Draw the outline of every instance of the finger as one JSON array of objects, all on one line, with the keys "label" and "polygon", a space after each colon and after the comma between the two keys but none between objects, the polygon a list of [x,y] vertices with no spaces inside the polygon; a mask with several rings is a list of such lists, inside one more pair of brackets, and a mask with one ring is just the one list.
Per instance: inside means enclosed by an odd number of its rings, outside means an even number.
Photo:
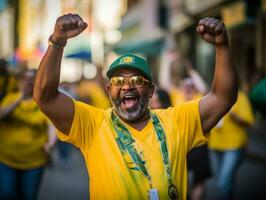
[{"label": "finger", "polygon": [[67,25],[67,30],[72,30],[77,28],[78,27],[78,23],[75,19],[75,17],[71,14],[69,14],[65,16],[65,21]]},{"label": "finger", "polygon": [[210,24],[210,28],[215,29],[219,21],[217,19],[213,19]]},{"label": "finger", "polygon": [[199,25],[201,26],[197,26],[196,30],[198,34],[202,35],[203,33],[204,35],[205,29],[203,25]]},{"label": "finger", "polygon": [[77,20],[82,21],[84,20],[77,14],[73,14],[73,15]]},{"label": "finger", "polygon": [[71,17],[70,15],[66,15],[64,19],[64,21],[66,25],[65,26],[65,30],[72,30],[74,27],[74,22]]},{"label": "finger", "polygon": [[215,33],[216,23],[217,20],[213,18],[209,18],[205,23],[204,25],[206,30],[206,32],[208,32],[214,34]]},{"label": "finger", "polygon": [[79,29],[83,29],[87,28],[87,23],[84,21],[83,20],[78,14],[77,14],[73,15],[73,16],[77,22],[77,25]]},{"label": "finger", "polygon": [[224,27],[225,27],[223,23],[221,22],[219,22],[215,29],[215,33],[220,33],[224,31]]},{"label": "finger", "polygon": [[83,21],[79,21],[78,27],[80,27],[78,28],[83,30],[87,28],[88,24],[87,23]]},{"label": "finger", "polygon": [[70,25],[69,23],[69,28],[74,29],[76,29],[78,26],[78,22],[79,20],[74,16],[76,15],[71,14],[70,16],[69,14],[69,19]]},{"label": "finger", "polygon": [[210,19],[206,20],[205,25],[204,23],[205,26],[210,27],[211,23],[212,24],[214,20],[213,18],[208,18]]},{"label": "finger", "polygon": [[201,35],[201,38],[210,43],[213,43],[214,42],[214,38],[213,35],[212,35],[208,33],[205,33]]},{"label": "finger", "polygon": [[206,22],[207,21],[211,18],[207,17],[204,17],[206,18],[201,19],[198,24],[200,25],[204,25]]},{"label": "finger", "polygon": [[62,16],[58,18],[56,22],[56,25],[59,29],[60,30],[62,31],[66,29],[66,23],[64,19],[64,16]]},{"label": "finger", "polygon": [[217,25],[220,23],[220,20],[216,19],[215,18],[213,22],[216,26]]}]

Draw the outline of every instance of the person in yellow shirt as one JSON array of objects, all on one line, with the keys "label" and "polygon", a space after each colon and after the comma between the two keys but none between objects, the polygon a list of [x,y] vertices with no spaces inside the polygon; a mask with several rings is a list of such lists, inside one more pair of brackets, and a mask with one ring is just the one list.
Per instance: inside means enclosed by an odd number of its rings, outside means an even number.
[{"label": "person in yellow shirt", "polygon": [[171,106],[171,102],[169,94],[164,90],[160,88],[156,88],[152,97],[149,102],[149,105],[151,109],[159,109],[163,108],[165,109]]},{"label": "person in yellow shirt", "polygon": [[207,87],[205,83],[198,72],[194,69],[193,69],[192,65],[189,60],[179,55],[178,51],[172,50],[165,50],[162,57],[162,62],[159,70],[159,80],[160,86],[170,94],[171,101],[172,105],[177,105],[191,100],[192,99],[199,99],[203,95],[207,93]]},{"label": "person in yellow shirt", "polygon": [[8,64],[6,60],[2,58],[0,58],[0,103],[2,99],[3,99],[7,92],[7,88],[9,79],[8,66]]},{"label": "person in yellow shirt", "polygon": [[254,118],[251,106],[249,100],[247,96],[243,91],[239,91],[237,101],[228,114],[225,115],[211,132],[209,140],[209,145],[212,168],[215,176],[218,189],[218,195],[220,199],[233,199],[234,186],[236,173],[244,158],[245,152],[245,148],[247,144],[247,136],[246,132],[248,127],[252,125],[254,121]]},{"label": "person in yellow shirt", "polygon": [[[172,105],[178,105],[189,101],[194,100],[200,99],[203,95],[207,93],[207,87],[204,81],[200,75],[192,66],[189,60],[184,57],[179,55],[176,50],[170,49],[172,50],[167,50],[163,53],[162,62],[160,67],[159,80],[162,88],[169,92],[171,99]],[[189,175],[189,189],[188,198],[192,200],[204,199],[205,187],[207,179],[211,177],[211,172],[208,151],[208,147],[206,143],[202,145],[193,149],[189,152],[187,156]]]},{"label": "person in yellow shirt", "polygon": [[77,88],[77,93],[79,97],[79,100],[85,103],[87,103],[94,106],[98,108],[106,109],[110,107],[110,102],[108,97],[105,93],[105,91],[104,91],[96,80],[82,80],[79,84]]},{"label": "person in yellow shirt", "polygon": [[44,168],[48,160],[48,155],[54,142],[56,137],[55,130],[52,126],[48,127],[48,119],[40,110],[32,98],[33,89],[36,70],[29,70],[24,73],[22,84],[22,89],[18,92],[8,93],[0,104],[0,184],[0,199],[7,200],[19,199],[32,200],[36,199],[37,192]]},{"label": "person in yellow shirt", "polygon": [[161,199],[186,199],[187,185],[187,177],[186,154],[194,147],[206,142],[206,135],[210,130],[231,107],[235,102],[237,94],[236,72],[232,60],[225,27],[220,21],[212,18],[205,18],[198,22],[197,32],[204,40],[216,46],[216,56],[217,70],[215,75],[213,88],[209,94],[203,98],[166,109],[150,110],[148,106],[149,100],[153,95],[155,87],[153,83],[149,65],[144,58],[128,53],[117,58],[109,67],[107,74],[109,81],[107,88],[112,107],[106,110],[97,108],[72,99],[58,90],[61,63],[64,47],[69,39],[78,35],[87,28],[87,24],[80,16],[73,14],[62,15],[57,19],[53,33],[49,39],[49,46],[39,66],[34,89],[34,98],[41,109],[51,120],[56,127],[58,135],[61,140],[70,142],[79,148],[84,157],[90,179],[90,199],[150,199],[154,200]]}]

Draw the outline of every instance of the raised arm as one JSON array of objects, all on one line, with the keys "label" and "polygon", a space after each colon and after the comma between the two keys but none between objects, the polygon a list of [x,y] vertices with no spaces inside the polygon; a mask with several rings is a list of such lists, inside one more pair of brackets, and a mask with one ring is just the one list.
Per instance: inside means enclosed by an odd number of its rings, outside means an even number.
[{"label": "raised arm", "polygon": [[237,92],[238,88],[237,83],[237,77],[236,70],[233,63],[232,58],[225,27],[223,23],[216,19],[210,18],[205,18],[200,20],[197,28],[197,32],[201,37],[205,41],[212,44],[216,46],[216,62],[214,78],[212,88],[210,92],[204,97],[200,101],[199,107],[202,125],[203,131],[204,133],[208,133],[216,124],[230,109],[235,102],[237,98]]},{"label": "raised arm", "polygon": [[34,92],[33,96],[40,108],[47,116],[59,130],[66,134],[69,134],[74,114],[74,107],[73,102],[69,97],[62,93],[58,92],[58,87],[60,76],[60,69],[64,46],[66,45],[68,39],[76,36],[80,34],[87,27],[87,23],[82,20],[78,15],[72,14],[68,14],[62,16],[57,19],[54,30],[53,34],[49,37],[49,46],[40,64],[35,81]]},{"label": "raised arm", "polygon": [[187,71],[195,86],[196,90],[202,94],[206,94],[208,89],[206,84],[202,77],[200,75],[196,70],[194,70],[190,62],[191,61],[186,61],[188,62],[187,65]]},{"label": "raised arm", "polygon": [[160,87],[165,90],[169,92],[171,91],[174,86],[173,85],[170,78],[171,78],[171,68],[170,70],[172,61],[173,63],[174,58],[173,53],[170,51],[166,51],[168,52],[164,52],[164,54],[162,56],[162,60],[160,66],[158,75],[159,83]]}]

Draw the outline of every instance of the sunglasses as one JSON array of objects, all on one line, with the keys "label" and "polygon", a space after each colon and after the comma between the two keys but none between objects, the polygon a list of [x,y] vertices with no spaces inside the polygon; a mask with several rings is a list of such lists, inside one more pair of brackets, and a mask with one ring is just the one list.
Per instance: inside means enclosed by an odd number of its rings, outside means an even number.
[{"label": "sunglasses", "polygon": [[132,86],[135,88],[139,88],[143,87],[144,83],[146,82],[150,83],[150,81],[146,79],[142,76],[123,77],[119,76],[117,77],[112,77],[110,80],[110,84],[118,88],[121,88],[126,81]]}]

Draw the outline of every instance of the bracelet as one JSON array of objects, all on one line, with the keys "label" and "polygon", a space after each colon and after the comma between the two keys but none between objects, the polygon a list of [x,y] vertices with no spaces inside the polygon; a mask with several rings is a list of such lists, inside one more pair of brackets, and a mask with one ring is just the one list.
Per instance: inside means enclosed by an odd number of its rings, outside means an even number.
[{"label": "bracelet", "polygon": [[63,42],[62,44],[58,44],[53,41],[52,39],[52,35],[51,34],[48,40],[48,44],[51,46],[56,48],[57,49],[63,49],[66,45],[67,41]]}]

